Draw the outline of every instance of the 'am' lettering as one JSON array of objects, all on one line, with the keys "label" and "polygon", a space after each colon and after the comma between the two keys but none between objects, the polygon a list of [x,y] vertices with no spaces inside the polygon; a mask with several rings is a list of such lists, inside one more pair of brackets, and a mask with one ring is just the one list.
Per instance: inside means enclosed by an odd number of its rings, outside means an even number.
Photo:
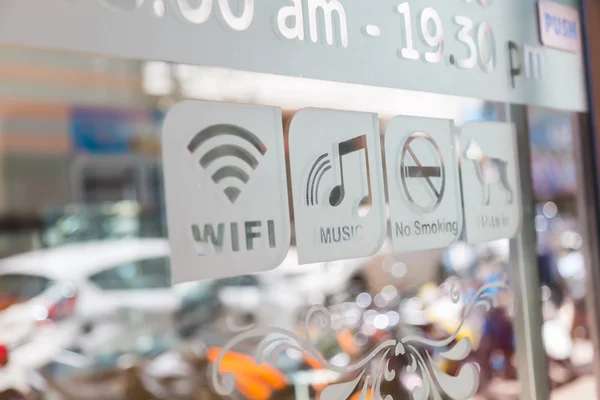
[{"label": "'am' lettering", "polygon": [[[310,39],[313,43],[319,42],[319,32],[324,29],[325,31],[325,40],[328,45],[333,45],[336,35],[342,47],[348,47],[348,35],[347,20],[345,10],[339,0],[305,0],[307,8],[308,18],[305,18],[304,3],[300,0],[291,0],[293,4],[280,9],[277,16],[277,26],[280,34],[287,39],[292,39],[305,40],[305,21],[308,20]],[[336,24],[339,28],[339,31],[335,31]],[[322,18],[318,17],[322,14]]]}]

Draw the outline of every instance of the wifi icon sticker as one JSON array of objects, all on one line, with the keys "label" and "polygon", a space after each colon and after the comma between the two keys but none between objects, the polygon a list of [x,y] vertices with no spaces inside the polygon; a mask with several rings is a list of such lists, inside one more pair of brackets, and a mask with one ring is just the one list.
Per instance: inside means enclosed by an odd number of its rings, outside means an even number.
[{"label": "wifi icon sticker", "polygon": [[287,255],[291,239],[289,204],[282,113],[279,107],[207,101],[184,101],[176,104],[168,111],[163,124],[161,139],[166,211],[171,255],[171,275],[174,283],[223,278],[269,271],[280,265]]},{"label": "wifi icon sticker", "polygon": [[[231,203],[234,204],[242,192],[244,185],[248,183],[251,174],[259,165],[259,158],[265,155],[267,148],[259,138],[248,130],[232,124],[216,124],[201,131],[193,137],[186,147],[191,154],[200,154],[199,164],[205,171],[212,171],[211,178],[215,184],[221,187],[224,193]],[[226,143],[215,146],[213,139],[229,135],[229,138],[240,138],[234,143]],[[221,162],[231,156],[239,163],[245,167]],[[253,150],[261,156],[258,157],[252,154]]]}]

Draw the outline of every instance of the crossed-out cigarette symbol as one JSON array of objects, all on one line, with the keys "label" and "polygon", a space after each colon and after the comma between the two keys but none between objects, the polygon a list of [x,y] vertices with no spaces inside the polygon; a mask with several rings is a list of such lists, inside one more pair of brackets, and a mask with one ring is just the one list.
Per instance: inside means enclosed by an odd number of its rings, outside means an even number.
[{"label": "crossed-out cigarette symbol", "polygon": [[[442,154],[436,142],[431,136],[424,132],[415,132],[408,137],[403,146],[400,159],[401,160],[400,173],[402,189],[411,205],[419,211],[423,213],[430,213],[436,210],[441,202],[445,191],[446,181],[446,177],[444,163]],[[413,146],[413,142],[418,139],[426,140],[432,146],[437,158],[439,165],[424,165],[420,160],[424,157],[417,155]],[[435,199],[434,203],[422,204],[426,202],[421,199],[416,199],[409,186],[408,181],[413,179],[419,179],[423,181],[432,192]],[[441,178],[441,182],[434,183],[432,178]]]}]

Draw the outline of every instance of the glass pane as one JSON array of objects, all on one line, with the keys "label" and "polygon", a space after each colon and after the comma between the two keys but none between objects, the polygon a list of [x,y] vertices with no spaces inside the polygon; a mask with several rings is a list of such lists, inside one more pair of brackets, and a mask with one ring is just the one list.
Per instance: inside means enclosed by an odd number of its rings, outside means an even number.
[{"label": "glass pane", "polygon": [[[443,7],[444,24],[433,7],[411,16],[405,2],[394,14],[406,34],[406,22],[418,17],[419,36],[388,46],[395,58],[423,63],[391,71],[384,62],[369,76],[357,76],[352,64],[362,52],[352,48],[321,43],[293,42],[323,47],[317,54],[299,49],[267,73],[247,72],[267,59],[254,55],[239,69],[171,63],[137,58],[153,39],[124,58],[60,50],[4,45],[0,51],[0,210],[13,223],[0,224],[0,357],[5,347],[10,361],[0,367],[0,391],[13,388],[34,398],[79,399],[388,399],[517,399],[524,385],[519,341],[525,334],[544,342],[552,399],[578,395],[593,398],[592,348],[586,307],[578,183],[574,142],[581,133],[576,113],[526,105],[529,133],[519,123],[512,138],[511,104],[466,97],[462,94],[486,96],[512,78],[513,91],[503,97],[549,105],[576,98],[576,110],[585,102],[568,75],[551,89],[543,73],[554,74],[559,63],[536,64],[536,49],[497,42],[498,58],[493,47],[463,59],[440,29],[451,21],[464,28],[458,35],[461,54],[494,37],[489,23],[476,24],[477,38],[467,35],[469,19],[453,19],[451,7]],[[481,212],[489,205],[510,211],[520,203],[528,167],[517,169],[507,144],[528,134],[530,143],[533,219],[521,224],[536,230],[538,265],[522,265],[508,238],[490,240],[486,232],[517,224],[502,212]],[[520,305],[514,292],[525,268],[539,271],[542,329],[532,333],[517,329]],[[418,89],[420,80],[446,95],[304,78],[334,75],[321,68],[330,55],[323,48],[341,53],[348,79],[362,84],[405,73],[415,77],[408,87]],[[210,1],[147,2],[156,23],[177,9],[199,22]],[[167,132],[168,112],[184,104],[197,107],[177,129]],[[245,2],[231,2],[221,24],[242,19]],[[135,13],[144,1],[106,3],[110,10]],[[328,223],[339,209],[346,209],[360,223]],[[285,222],[247,217],[285,208]],[[291,76],[301,53],[313,54],[311,67]],[[511,62],[501,78],[483,79],[502,62]],[[361,38],[377,38],[384,26],[367,25]],[[458,69],[477,68],[476,78],[459,80]],[[172,229],[173,214],[183,215],[185,229]],[[285,246],[274,266],[272,253],[251,253]],[[312,157],[298,170],[298,147]],[[493,31],[506,36],[512,24],[496,23]],[[390,133],[405,129],[410,135],[397,144]],[[319,2],[318,17],[339,15]],[[192,263],[181,257],[181,249],[194,248]],[[448,79],[429,72],[443,63]],[[281,147],[278,163],[263,165]],[[429,45],[429,53],[412,47],[418,41]],[[173,143],[184,144],[173,157],[168,150]],[[228,49],[230,64],[244,58]],[[227,9],[221,0],[213,4],[214,13]],[[340,30],[344,20],[341,16],[328,28]],[[257,200],[245,203],[252,184]],[[379,211],[384,222],[367,225]],[[187,47],[184,42],[173,44],[173,53]],[[283,228],[289,221],[290,247]],[[482,0],[471,5],[484,8],[491,4]],[[529,59],[511,58],[522,50]],[[562,59],[552,49],[551,60]],[[241,121],[265,130],[244,127]],[[273,130],[273,143],[264,138]]]}]

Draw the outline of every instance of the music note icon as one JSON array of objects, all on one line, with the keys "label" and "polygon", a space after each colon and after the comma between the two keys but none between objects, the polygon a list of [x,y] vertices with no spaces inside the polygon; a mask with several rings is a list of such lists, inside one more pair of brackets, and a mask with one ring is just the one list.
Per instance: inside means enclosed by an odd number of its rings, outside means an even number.
[{"label": "music note icon", "polygon": [[359,206],[370,205],[372,195],[371,190],[371,186],[368,172],[369,168],[369,163],[366,140],[366,135],[362,135],[357,137],[338,143],[338,153],[337,158],[339,165],[339,176],[338,180],[339,184],[332,189],[329,195],[329,202],[332,207],[338,207],[343,201],[345,197],[344,162],[344,156],[363,150],[366,164],[366,177],[368,190],[368,194],[361,199]]}]

